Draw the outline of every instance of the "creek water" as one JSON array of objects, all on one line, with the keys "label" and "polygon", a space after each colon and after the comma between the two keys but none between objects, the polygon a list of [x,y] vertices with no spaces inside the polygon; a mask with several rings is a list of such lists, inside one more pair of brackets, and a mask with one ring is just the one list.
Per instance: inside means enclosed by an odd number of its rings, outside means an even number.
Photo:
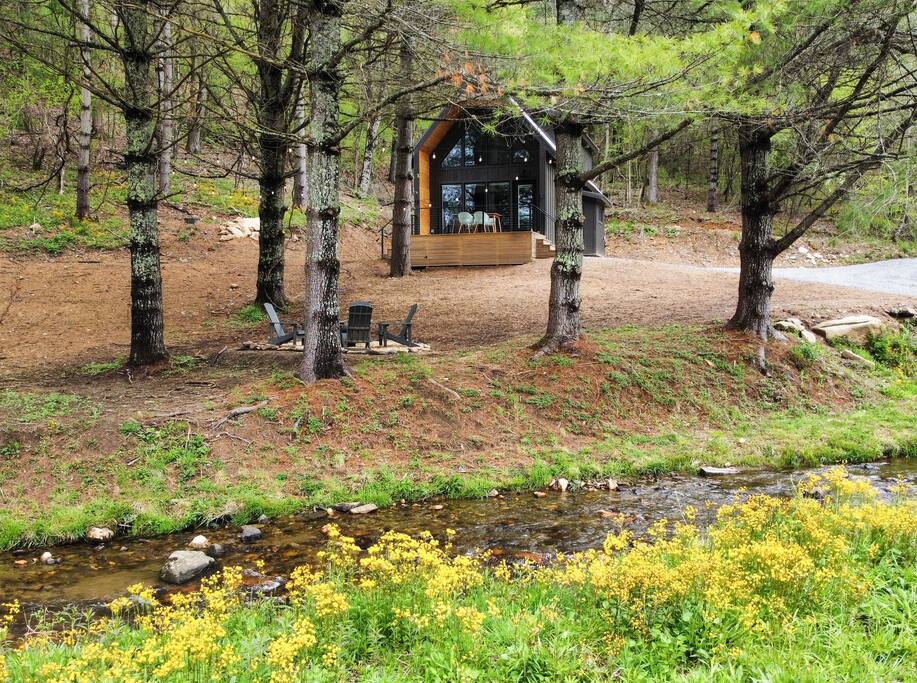
[{"label": "creek water", "polygon": [[[42,551],[31,549],[0,554],[0,602],[15,598],[23,604],[25,614],[68,607],[94,608],[124,593],[128,585],[140,582],[170,590],[189,590],[195,583],[176,588],[159,582],[158,572],[171,551],[185,549],[192,536],[203,532],[212,543],[222,543],[226,552],[217,565],[252,567],[257,559],[265,562],[265,576],[287,575],[294,567],[312,562],[327,540],[321,528],[332,521],[365,549],[388,529],[413,534],[429,530],[435,537],[445,538],[447,529],[454,529],[453,548],[460,554],[489,549],[498,557],[539,561],[560,552],[568,553],[601,546],[606,534],[625,528],[639,535],[659,519],[677,520],[687,505],[697,508],[699,524],[710,523],[719,505],[752,494],[791,495],[797,482],[812,472],[822,472],[828,468],[790,472],[752,471],[717,477],[670,477],[640,480],[613,490],[550,491],[540,498],[530,493],[512,493],[481,500],[438,500],[395,506],[364,515],[315,513],[296,515],[259,524],[264,536],[254,543],[241,544],[236,527],[211,528],[150,538],[116,538],[105,544],[78,543],[51,548],[59,563],[48,566],[37,560]],[[917,460],[902,459],[848,467],[850,475],[870,480],[884,497],[896,482],[917,483]]]}]

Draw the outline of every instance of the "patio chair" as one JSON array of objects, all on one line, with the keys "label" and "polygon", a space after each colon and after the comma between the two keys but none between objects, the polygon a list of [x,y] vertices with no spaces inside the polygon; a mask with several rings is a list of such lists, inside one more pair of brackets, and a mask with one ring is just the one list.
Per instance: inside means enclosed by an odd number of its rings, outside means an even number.
[{"label": "patio chair", "polygon": [[474,228],[475,233],[480,226],[483,231],[485,229],[486,221],[485,216],[487,215],[482,211],[476,211],[473,216]]},{"label": "patio chair", "polygon": [[475,220],[472,214],[463,211],[459,213],[457,217],[458,221],[458,225],[457,232],[461,233],[464,227],[469,233],[472,231],[471,229],[474,224]]},{"label": "patio chair", "polygon": [[267,315],[273,335],[268,340],[270,344],[278,346],[293,340],[295,344],[296,338],[304,338],[304,331],[301,326],[294,322],[288,323],[292,330],[288,332],[279,318],[273,305],[266,302],[263,306]]},{"label": "patio chair", "polygon": [[362,343],[369,349],[371,338],[371,331],[372,305],[365,301],[355,301],[349,305],[347,321],[340,321],[340,339],[342,348],[354,347],[358,344]]},{"label": "patio chair", "polygon": [[492,232],[496,232],[496,219],[492,216],[485,212],[483,215],[483,231],[487,232],[488,230]]},{"label": "patio chair", "polygon": [[[413,347],[418,345],[412,339],[412,320],[418,308],[418,304],[413,304],[409,308],[404,320],[400,322],[377,322],[377,335],[380,346],[387,346],[387,341],[393,341],[404,346]],[[397,335],[388,331],[392,325],[400,325]]]}]

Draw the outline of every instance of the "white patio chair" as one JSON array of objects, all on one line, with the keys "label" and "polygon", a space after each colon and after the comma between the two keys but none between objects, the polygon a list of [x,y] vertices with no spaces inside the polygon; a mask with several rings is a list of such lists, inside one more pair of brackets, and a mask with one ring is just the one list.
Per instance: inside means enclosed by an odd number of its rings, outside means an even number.
[{"label": "white patio chair", "polygon": [[469,212],[458,212],[457,220],[458,218],[458,228],[457,232],[460,234],[465,227],[470,234],[472,226],[475,224],[475,218]]}]

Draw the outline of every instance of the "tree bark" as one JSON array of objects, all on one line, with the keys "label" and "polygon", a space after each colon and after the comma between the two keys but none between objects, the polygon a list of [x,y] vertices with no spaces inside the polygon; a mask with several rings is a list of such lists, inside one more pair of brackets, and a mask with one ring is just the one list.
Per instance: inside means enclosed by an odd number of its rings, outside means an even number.
[{"label": "tree bark", "polygon": [[159,85],[159,121],[157,135],[159,150],[158,168],[159,172],[159,191],[163,197],[168,196],[170,189],[170,183],[174,126],[172,108],[172,91],[174,83],[174,64],[172,52],[172,24],[169,19],[165,19],[162,25],[157,69]]},{"label": "tree bark", "polygon": [[189,154],[199,154],[201,150],[201,135],[204,111],[207,96],[206,81],[206,73],[204,65],[197,61],[196,54],[192,58],[192,75],[191,94],[188,105],[189,116],[188,129],[185,148]]},{"label": "tree bark", "polygon": [[80,16],[87,21],[80,22],[79,33],[82,44],[80,51],[83,81],[80,93],[80,124],[78,138],[77,178],[76,197],[76,216],[77,220],[83,220],[90,214],[90,156],[93,127],[93,120],[91,104],[91,95],[87,85],[92,76],[90,65],[90,50],[88,46],[91,39],[91,30],[88,24],[90,13],[90,5],[89,0],[80,0]]},{"label": "tree bark", "polygon": [[769,156],[771,145],[771,134],[752,124],[744,124],[739,131],[739,143],[741,162],[741,196],[742,234],[739,247],[740,259],[740,271],[737,308],[733,316],[726,325],[730,329],[746,331],[765,341],[776,336],[771,329],[771,298],[774,288],[772,267],[777,252],[772,233],[772,221],[777,208],[772,201],[768,179],[769,173]]},{"label": "tree bark", "polygon": [[258,57],[256,61],[260,89],[257,110],[260,165],[259,178],[259,254],[255,302],[270,303],[283,310],[287,304],[284,287],[284,260],[285,238],[283,227],[283,219],[286,209],[284,198],[286,156],[288,152],[288,102],[283,101],[282,91],[284,78],[283,66],[277,58],[283,35],[283,17],[274,2],[263,1],[257,4]]},{"label": "tree bark", "polygon": [[381,125],[381,116],[377,113],[371,119],[367,127],[366,139],[365,143],[362,163],[358,185],[358,190],[362,196],[366,196],[370,193],[372,176],[373,158],[378,139],[379,130]]},{"label": "tree bark", "polygon": [[647,156],[647,170],[646,189],[645,202],[651,205],[655,205],[658,200],[658,149],[652,149]]},{"label": "tree bark", "polygon": [[310,12],[311,35],[308,68],[310,87],[310,132],[308,144],[308,168],[309,202],[307,212],[307,251],[305,265],[304,353],[299,373],[304,382],[340,377],[345,374],[339,335],[338,279],[340,268],[338,245],[340,206],[339,200],[340,160],[339,122],[341,77],[336,57],[341,47],[341,18],[343,11],[342,0],[313,0]]},{"label": "tree bark", "polygon": [[[308,202],[308,184],[307,153],[305,141],[300,141],[295,146],[295,167],[293,189],[293,206],[297,208],[304,208]],[[306,119],[305,102],[301,93],[296,102],[295,117],[296,135],[300,140],[304,140]]]},{"label": "tree bark", "polygon": [[539,353],[549,353],[568,347],[576,342],[581,334],[580,310],[581,306],[580,285],[582,270],[584,245],[583,228],[585,220],[582,201],[583,186],[578,177],[584,167],[582,142],[583,126],[577,122],[562,122],[555,127],[557,151],[557,171],[555,175],[555,238],[556,254],[552,265],[547,332],[537,346]]},{"label": "tree bark", "polygon": [[124,42],[120,51],[125,77],[125,105],[123,109],[126,129],[127,201],[130,225],[131,283],[131,345],[129,361],[131,365],[145,365],[165,359],[167,355],[164,339],[162,288],[157,217],[156,155],[154,147],[155,125],[151,94],[154,89],[151,18],[154,14],[149,0],[119,0],[116,7],[123,30]]},{"label": "tree bark", "polygon": [[709,170],[709,177],[706,212],[717,212],[717,194],[719,170],[718,161],[718,145],[719,131],[715,127],[711,132],[710,145]]},{"label": "tree bark", "polygon": [[398,154],[397,151],[397,136],[393,135],[391,146],[391,151],[389,159],[389,165],[387,177],[389,182],[395,183],[397,159]]},{"label": "tree bark", "polygon": [[[390,277],[401,277],[411,274],[410,252],[412,233],[413,176],[412,161],[414,122],[411,99],[406,97],[397,106],[395,123],[396,157],[395,190],[393,213],[393,223],[390,268]],[[409,83],[412,77],[413,55],[411,46],[407,38],[402,38],[400,49],[400,80],[403,85]]]}]

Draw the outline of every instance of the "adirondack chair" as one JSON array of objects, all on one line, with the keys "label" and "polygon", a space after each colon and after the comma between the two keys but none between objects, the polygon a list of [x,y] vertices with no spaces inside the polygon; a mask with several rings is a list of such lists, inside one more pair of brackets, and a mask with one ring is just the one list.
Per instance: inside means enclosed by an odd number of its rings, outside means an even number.
[{"label": "adirondack chair", "polygon": [[[413,304],[409,309],[403,321],[399,322],[377,322],[377,333],[379,344],[386,347],[388,341],[393,341],[406,346],[413,347],[418,345],[412,339],[412,320],[418,308],[418,304]],[[394,334],[388,330],[392,325],[396,325],[400,326],[398,334]]]},{"label": "adirondack chair", "polygon": [[295,322],[289,322],[292,330],[288,332],[279,318],[273,305],[269,303],[262,304],[268,317],[273,336],[268,337],[270,344],[279,346],[291,340],[295,343],[296,339],[304,337],[304,330]]},{"label": "adirondack chair", "polygon": [[368,301],[357,301],[350,304],[348,311],[348,321],[340,321],[340,334],[341,344],[343,348],[355,346],[361,342],[369,349],[371,338],[371,328],[372,306]]}]

